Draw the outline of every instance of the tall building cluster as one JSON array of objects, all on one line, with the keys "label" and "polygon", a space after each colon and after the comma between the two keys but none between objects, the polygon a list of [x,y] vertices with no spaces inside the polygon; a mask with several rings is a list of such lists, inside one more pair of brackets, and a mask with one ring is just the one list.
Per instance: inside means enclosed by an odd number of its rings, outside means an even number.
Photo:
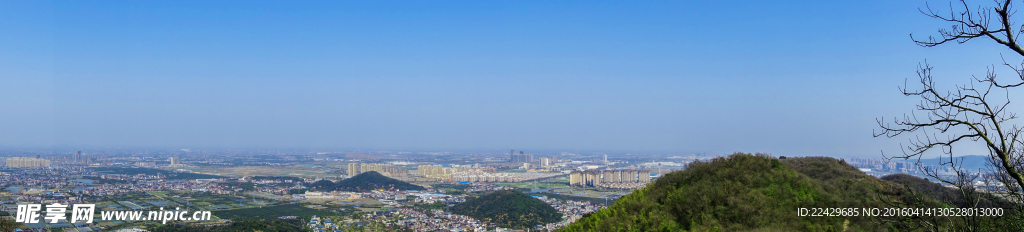
[{"label": "tall building cluster", "polygon": [[490,173],[479,170],[468,170],[468,171],[452,173],[450,177],[449,181],[462,182],[519,182],[523,180],[522,177],[513,173]]},{"label": "tall building cluster", "polygon": [[359,174],[359,164],[357,163],[350,163],[348,164],[347,175],[350,176],[354,176]]},{"label": "tall building cluster", "polygon": [[650,170],[590,170],[588,171],[574,171],[570,173],[570,185],[577,186],[613,187],[632,187],[636,184],[645,184],[650,182]]},{"label": "tall building cluster", "polygon": [[13,157],[6,159],[6,165],[9,167],[21,168],[30,167],[51,167],[51,161],[46,159],[25,157]]},{"label": "tall building cluster", "polygon": [[384,164],[372,163],[350,163],[348,166],[348,172],[349,176],[354,176],[363,173],[371,171],[375,171],[385,176],[394,177],[403,177],[408,175],[408,171],[403,169],[393,167],[389,165]]},{"label": "tall building cluster", "polygon": [[170,157],[169,159],[170,163],[169,167],[175,167],[184,166],[184,165],[180,163],[180,158],[178,157]]},{"label": "tall building cluster", "polygon": [[459,171],[459,168],[446,168],[441,165],[421,165],[417,167],[417,173],[420,177],[448,180],[451,174]]},{"label": "tall building cluster", "polygon": [[[906,162],[908,161],[892,160],[869,159],[857,158],[852,158],[848,160],[843,159],[850,165],[859,168],[867,168],[877,172],[913,173],[918,173],[922,171],[924,165],[915,163],[914,161]],[[953,171],[951,170],[943,170],[945,167],[939,167],[938,170],[945,171]]]},{"label": "tall building cluster", "polygon": [[540,158],[541,167],[543,168],[550,167],[552,163],[550,158]]},{"label": "tall building cluster", "polygon": [[517,154],[513,151],[511,154],[510,161],[514,163],[528,163],[533,162],[533,155],[531,154],[524,154],[522,150]]},{"label": "tall building cluster", "polygon": [[[54,165],[61,164],[71,164],[86,165],[90,165],[96,162],[99,162],[102,157],[98,154],[88,155],[83,154],[81,150],[71,154],[67,156],[54,157],[50,159]],[[39,158],[40,154],[37,153],[35,158]]]}]

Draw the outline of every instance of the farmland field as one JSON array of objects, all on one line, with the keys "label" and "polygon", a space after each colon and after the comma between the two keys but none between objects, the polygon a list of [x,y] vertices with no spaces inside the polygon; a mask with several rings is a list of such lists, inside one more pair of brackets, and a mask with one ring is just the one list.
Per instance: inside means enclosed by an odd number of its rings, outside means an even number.
[{"label": "farmland field", "polygon": [[213,211],[213,215],[223,219],[239,220],[244,219],[257,219],[262,218],[271,219],[283,216],[297,216],[305,218],[308,218],[314,215],[322,216],[329,215],[334,215],[335,213],[308,208],[298,204],[284,204],[280,205],[269,206],[238,209]]},{"label": "farmland field", "polygon": [[135,168],[113,167],[98,167],[93,169],[100,173],[132,175],[142,174],[151,175],[162,174],[169,180],[203,179],[215,178],[224,178],[221,176],[192,173],[171,171],[158,169],[144,168]]}]

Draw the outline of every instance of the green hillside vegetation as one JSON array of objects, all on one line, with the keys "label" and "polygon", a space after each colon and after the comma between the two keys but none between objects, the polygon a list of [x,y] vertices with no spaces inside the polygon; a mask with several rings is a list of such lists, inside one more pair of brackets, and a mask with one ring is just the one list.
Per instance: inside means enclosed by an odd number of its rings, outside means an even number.
[{"label": "green hillside vegetation", "polygon": [[10,215],[1,215],[4,217],[0,217],[0,232],[12,232],[16,230],[14,229],[18,229],[24,227],[23,223],[14,222],[16,221],[12,218],[8,217],[5,217]]},{"label": "green hillside vegetation", "polygon": [[374,171],[369,171],[338,182],[337,183],[327,180],[323,180],[312,183],[309,187],[310,191],[346,191],[361,192],[379,189],[413,190],[425,190],[425,188],[421,186],[411,184],[384,176]]},{"label": "green hillside vegetation", "polygon": [[464,202],[451,207],[451,211],[456,214],[466,215],[482,221],[494,223],[502,227],[511,228],[532,228],[536,225],[557,222],[561,220],[562,215],[549,205],[538,199],[533,198],[521,192],[510,190],[504,190],[491,193],[475,198],[468,199]]},{"label": "green hillside vegetation", "polygon": [[695,162],[688,165],[687,169],[667,174],[650,185],[621,198],[610,207],[585,216],[561,231],[841,231],[913,231],[915,226],[911,222],[878,223],[876,217],[801,217],[797,215],[799,208],[849,207],[862,208],[869,207],[886,208],[908,195],[897,185],[869,176],[840,160],[823,157],[793,158],[780,160],[764,155],[738,154],[705,162]]}]

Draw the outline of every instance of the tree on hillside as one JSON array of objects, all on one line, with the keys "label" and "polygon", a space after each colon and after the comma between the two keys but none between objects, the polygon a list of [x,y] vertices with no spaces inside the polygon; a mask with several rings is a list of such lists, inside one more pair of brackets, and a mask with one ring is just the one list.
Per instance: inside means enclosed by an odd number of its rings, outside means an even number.
[{"label": "tree on hillside", "polygon": [[15,220],[7,218],[8,217],[0,217],[0,232],[12,232],[23,225],[22,223],[15,222]]},{"label": "tree on hillside", "polygon": [[[876,120],[882,131],[876,131],[874,137],[886,136],[890,138],[906,134],[913,135],[907,146],[901,146],[902,155],[887,157],[891,159],[907,159],[916,158],[919,166],[931,177],[942,182],[958,187],[963,198],[960,202],[950,202],[953,207],[976,207],[983,197],[992,195],[978,193],[975,181],[984,181],[984,187],[994,191],[1014,202],[1024,202],[1024,193],[1021,188],[1024,184],[1024,143],[1023,128],[1015,124],[1017,115],[1007,110],[1011,105],[1011,92],[1024,85],[1024,61],[1019,65],[1010,64],[1004,56],[1000,70],[994,64],[983,77],[972,77],[971,83],[957,86],[948,90],[940,90],[933,79],[932,74],[933,67],[926,63],[918,66],[918,81],[915,88],[901,87],[903,95],[921,98],[915,109],[911,114],[889,120],[884,118]],[[975,38],[994,42],[1017,54],[1010,59],[1020,59],[1024,54],[1018,38],[1019,34],[1024,33],[1024,26],[1016,24],[1013,20],[1015,10],[1011,0],[995,0],[994,5],[974,7],[965,1],[956,1],[949,5],[949,12],[933,10],[929,5],[919,11],[925,15],[953,25],[938,30],[938,38],[930,36],[925,39],[911,35],[911,39],[917,44],[924,47],[932,47],[952,42],[965,43]],[[968,144],[980,144],[986,146],[991,165],[984,175],[979,176],[961,168],[961,161],[954,156],[954,148]],[[955,176],[940,175],[940,170],[928,167],[921,163],[922,155],[942,152],[944,158],[939,165],[954,170]],[[984,230],[984,225],[980,225],[970,217],[964,217],[954,230],[973,231]],[[1020,221],[1024,208],[1018,204],[1007,204],[1006,221]],[[997,78],[999,70],[1011,71],[1015,75],[1010,78]]]}]

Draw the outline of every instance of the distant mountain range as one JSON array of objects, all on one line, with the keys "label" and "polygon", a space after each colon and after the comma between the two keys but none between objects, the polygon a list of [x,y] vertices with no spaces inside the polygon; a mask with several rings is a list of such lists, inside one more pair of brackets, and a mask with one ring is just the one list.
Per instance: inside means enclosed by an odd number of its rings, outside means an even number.
[{"label": "distant mountain range", "polygon": [[421,186],[411,184],[384,176],[374,171],[366,172],[341,181],[336,183],[328,180],[323,180],[315,182],[309,186],[310,191],[346,191],[361,192],[379,189],[396,190],[425,190],[425,188]]}]

